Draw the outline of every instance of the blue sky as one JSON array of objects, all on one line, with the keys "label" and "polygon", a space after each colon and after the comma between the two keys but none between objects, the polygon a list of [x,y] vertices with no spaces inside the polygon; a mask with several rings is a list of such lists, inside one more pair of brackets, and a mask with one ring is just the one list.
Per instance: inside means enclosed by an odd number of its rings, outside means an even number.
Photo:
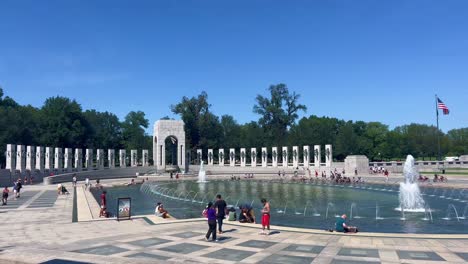
[{"label": "blue sky", "polygon": [[194,96],[206,90],[215,115],[231,114],[241,123],[259,119],[252,111],[256,94],[266,94],[269,84],[286,83],[290,89],[302,95],[301,102],[308,106],[307,115],[329,116],[349,120],[380,121],[393,127],[414,122],[435,124],[434,94],[438,94],[451,110],[451,115],[441,117],[440,123],[443,130],[468,126],[468,1],[435,1],[425,0],[403,1],[180,1],[173,0],[161,1],[68,1],[2,0],[0,4],[0,84],[6,93],[22,104],[41,106],[47,97],[61,95],[76,99],[85,108],[116,113],[121,119],[131,110],[143,110],[151,123],[164,116],[176,117],[171,114],[169,106],[180,101],[182,96]]}]

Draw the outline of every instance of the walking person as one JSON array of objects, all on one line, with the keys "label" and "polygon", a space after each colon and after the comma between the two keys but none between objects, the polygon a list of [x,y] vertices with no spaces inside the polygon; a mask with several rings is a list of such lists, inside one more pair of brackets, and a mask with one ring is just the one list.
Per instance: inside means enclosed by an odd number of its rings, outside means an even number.
[{"label": "walking person", "polygon": [[14,181],[13,186],[14,199],[16,200],[17,198],[17,181]]},{"label": "walking person", "polygon": [[207,206],[206,212],[208,220],[208,225],[209,229],[205,237],[206,242],[207,240],[208,242],[211,235],[213,241],[217,241],[216,236],[216,218],[217,218],[216,214],[216,210],[214,207],[212,202],[209,202]]},{"label": "walking person", "polygon": [[17,191],[16,193],[16,197],[19,198],[20,198],[20,193],[22,186],[22,182],[21,178],[17,181],[16,186]]},{"label": "walking person", "polygon": [[7,202],[9,194],[9,190],[7,186],[5,186],[2,193],[2,205],[7,205]]},{"label": "walking person", "polygon": [[[263,199],[262,197],[261,202],[263,205],[263,207],[261,211],[262,213],[262,230],[260,234],[267,235],[269,235],[270,229],[270,205],[264,197]],[[265,233],[265,229],[266,227],[268,231],[266,232]]]},{"label": "walking person", "polygon": [[89,182],[89,178],[86,178],[85,181],[85,190],[87,190],[90,184]]},{"label": "walking person", "polygon": [[216,201],[214,205],[214,206],[216,210],[216,216],[218,224],[218,230],[219,234],[222,234],[223,233],[222,228],[223,221],[225,217],[227,204],[226,203],[222,198],[220,194],[217,194],[216,197]]},{"label": "walking person", "polygon": [[73,187],[76,187],[77,183],[77,179],[76,174],[73,174],[72,183],[73,181]]}]

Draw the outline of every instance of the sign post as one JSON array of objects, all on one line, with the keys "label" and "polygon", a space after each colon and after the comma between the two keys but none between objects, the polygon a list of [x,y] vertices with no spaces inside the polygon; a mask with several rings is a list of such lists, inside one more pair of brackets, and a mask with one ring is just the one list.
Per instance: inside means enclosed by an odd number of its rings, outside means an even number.
[{"label": "sign post", "polygon": [[130,220],[131,216],[131,198],[129,197],[125,197],[127,198],[118,198],[118,204],[117,208],[118,208],[117,216],[117,220],[120,221],[121,219],[126,220]]}]

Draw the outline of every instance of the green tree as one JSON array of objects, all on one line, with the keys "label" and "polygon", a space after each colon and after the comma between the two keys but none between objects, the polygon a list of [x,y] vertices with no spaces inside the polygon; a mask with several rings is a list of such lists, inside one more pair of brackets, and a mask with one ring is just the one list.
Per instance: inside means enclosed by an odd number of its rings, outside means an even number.
[{"label": "green tree", "polygon": [[[204,124],[208,124],[208,125],[213,123],[213,116],[207,117],[209,113],[210,104],[208,102],[208,96],[206,92],[202,92],[201,94],[196,97],[189,98],[184,96],[182,99],[182,101],[175,105],[171,105],[171,111],[176,114],[180,115],[185,124],[186,142],[189,147],[194,151],[201,146],[201,141],[207,141],[205,140],[201,140],[202,135],[201,132],[201,125]],[[210,129],[205,127],[203,130]]]},{"label": "green tree", "polygon": [[140,111],[131,111],[125,116],[125,120],[122,124],[122,134],[124,142],[123,142],[126,149],[150,149],[151,144],[151,140],[150,138],[148,144],[148,138],[145,133],[145,129],[149,127],[149,121],[145,117],[144,112]]},{"label": "green tree", "polygon": [[256,99],[256,103],[253,108],[253,112],[260,115],[259,124],[263,127],[265,135],[269,140],[270,145],[273,144],[277,144],[281,145],[287,142],[288,129],[293,125],[298,117],[298,112],[307,110],[306,106],[298,103],[300,96],[294,92],[290,94],[289,90],[285,84],[279,84],[269,86],[270,98],[265,97],[261,95],[257,95]]},{"label": "green tree", "polygon": [[68,98],[56,96],[56,97],[48,98],[41,109],[40,114],[40,142],[45,145],[63,147],[79,147],[86,146],[87,140],[90,130],[89,125],[83,115],[81,107],[75,100],[71,100]]},{"label": "green tree", "polygon": [[88,146],[92,148],[113,149],[119,149],[123,147],[122,125],[117,116],[111,113],[107,112],[99,112],[95,110],[88,110],[83,113],[85,118],[90,126],[90,135],[88,135]]}]

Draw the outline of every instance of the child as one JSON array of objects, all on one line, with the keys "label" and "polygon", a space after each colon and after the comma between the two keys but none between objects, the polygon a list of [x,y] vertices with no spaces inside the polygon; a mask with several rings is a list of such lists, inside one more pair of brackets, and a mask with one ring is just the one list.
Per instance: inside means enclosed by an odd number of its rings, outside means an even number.
[{"label": "child", "polygon": [[8,196],[9,194],[9,190],[7,186],[5,186],[3,191],[2,194],[2,205],[7,205]]}]

